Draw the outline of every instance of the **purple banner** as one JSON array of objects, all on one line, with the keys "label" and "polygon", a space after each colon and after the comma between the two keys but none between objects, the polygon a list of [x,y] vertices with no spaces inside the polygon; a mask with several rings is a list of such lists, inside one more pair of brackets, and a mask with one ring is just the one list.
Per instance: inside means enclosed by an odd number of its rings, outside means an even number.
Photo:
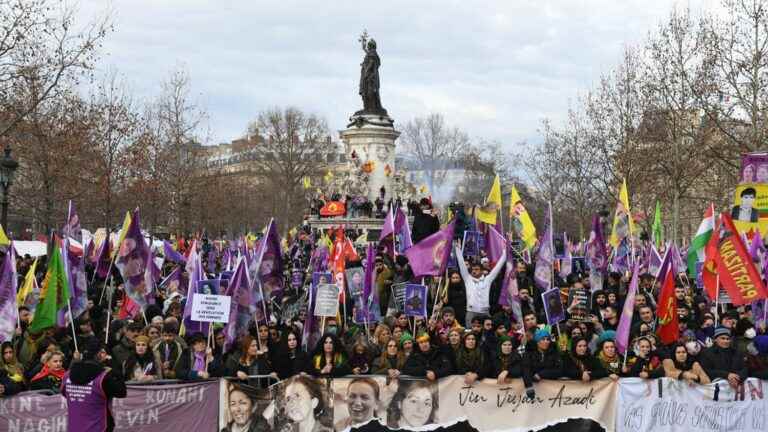
[{"label": "purple banner", "polygon": [[[187,384],[136,386],[128,386],[127,398],[114,400],[112,409],[117,431],[148,432],[161,430],[165,432],[186,432],[196,430],[217,431],[219,406],[219,380]],[[61,395],[46,396],[31,392],[9,398],[0,399],[0,432],[21,431],[67,431],[67,404]]]}]

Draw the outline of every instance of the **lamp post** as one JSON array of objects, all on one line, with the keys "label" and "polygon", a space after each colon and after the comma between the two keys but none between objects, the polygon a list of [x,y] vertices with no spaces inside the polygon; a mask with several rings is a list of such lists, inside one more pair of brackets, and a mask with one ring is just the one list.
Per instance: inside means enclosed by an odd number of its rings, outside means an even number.
[{"label": "lamp post", "polygon": [[11,157],[11,148],[7,144],[4,149],[4,156],[0,163],[0,184],[3,193],[2,198],[2,213],[0,219],[0,223],[6,230],[8,229],[7,220],[9,201],[9,190],[13,182],[15,172],[18,167],[18,162]]}]

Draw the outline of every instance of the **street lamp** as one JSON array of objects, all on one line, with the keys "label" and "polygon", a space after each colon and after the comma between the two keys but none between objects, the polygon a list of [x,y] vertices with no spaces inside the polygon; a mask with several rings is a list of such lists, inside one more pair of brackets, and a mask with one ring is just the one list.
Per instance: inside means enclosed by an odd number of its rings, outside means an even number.
[{"label": "street lamp", "polygon": [[0,184],[3,193],[2,200],[2,214],[0,218],[0,223],[6,230],[8,229],[7,222],[7,218],[9,201],[8,196],[10,187],[13,183],[14,176],[15,172],[18,167],[18,162],[11,157],[11,150],[10,146],[6,145],[4,151],[4,156],[0,163]]}]

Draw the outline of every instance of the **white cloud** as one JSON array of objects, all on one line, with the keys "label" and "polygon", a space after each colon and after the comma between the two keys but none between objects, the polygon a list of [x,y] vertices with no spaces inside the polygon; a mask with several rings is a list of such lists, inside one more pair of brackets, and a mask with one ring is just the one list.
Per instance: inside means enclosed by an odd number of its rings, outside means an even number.
[{"label": "white cloud", "polygon": [[[111,7],[115,10],[115,30],[105,42],[101,68],[114,67],[124,74],[139,97],[147,99],[158,92],[160,83],[177,63],[184,63],[191,74],[194,91],[207,105],[213,142],[228,141],[242,134],[258,112],[268,107],[294,105],[324,116],[333,130],[344,128],[348,118],[361,104],[356,90],[362,53],[356,39],[364,27],[377,39],[381,59],[382,103],[399,124],[437,110],[472,136],[498,140],[509,145],[521,140],[535,140],[541,118],[562,119],[569,101],[619,61],[623,46],[640,42],[650,29],[668,14],[673,4],[667,0],[548,0],[480,2],[454,1],[398,1],[378,2],[340,1],[321,2],[288,0],[279,1],[116,0]],[[81,15],[88,16],[104,7],[104,0],[81,0]],[[693,7],[707,6],[715,0],[691,1]]]}]

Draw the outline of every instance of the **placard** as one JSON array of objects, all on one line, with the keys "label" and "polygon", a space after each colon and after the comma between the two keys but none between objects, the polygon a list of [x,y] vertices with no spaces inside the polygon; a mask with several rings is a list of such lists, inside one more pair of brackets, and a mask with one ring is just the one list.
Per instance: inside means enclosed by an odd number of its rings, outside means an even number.
[{"label": "placard", "polygon": [[567,309],[571,319],[579,321],[588,321],[589,305],[589,298],[590,300],[589,292],[583,288],[571,288],[568,293],[568,302]]},{"label": "placard", "polygon": [[217,295],[196,294],[193,298],[191,317],[193,321],[203,322],[228,323],[230,314],[231,296]]},{"label": "placard", "polygon": [[313,312],[315,316],[336,316],[338,311],[339,299],[339,287],[335,284],[319,284],[317,291],[315,305]]},{"label": "placard", "polygon": [[417,317],[426,317],[427,313],[427,288],[425,285],[413,284],[406,284],[405,288],[404,311],[405,315]]},{"label": "placard", "polygon": [[406,283],[399,283],[391,285],[391,292],[390,303],[391,307],[399,311],[404,311],[405,295]]},{"label": "placard", "polygon": [[542,298],[546,316],[547,322],[551,326],[555,326],[560,322],[565,320],[565,309],[562,304],[562,300],[559,288],[553,288],[542,294]]},{"label": "placard", "polygon": [[480,252],[480,238],[482,237],[478,231],[468,231],[470,230],[464,232],[464,236],[462,244],[462,253],[464,257],[475,257],[479,256]]}]

